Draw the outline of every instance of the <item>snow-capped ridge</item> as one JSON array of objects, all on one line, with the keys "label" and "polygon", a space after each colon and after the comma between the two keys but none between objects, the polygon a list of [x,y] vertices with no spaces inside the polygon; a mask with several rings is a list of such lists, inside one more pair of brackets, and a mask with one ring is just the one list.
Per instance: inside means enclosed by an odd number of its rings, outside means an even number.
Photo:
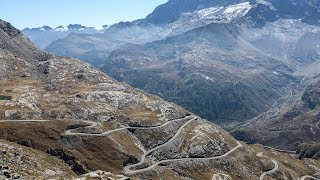
[{"label": "snow-capped ridge", "polygon": [[47,31],[55,31],[59,32],[74,31],[78,31],[93,30],[98,31],[98,32],[106,30],[109,26],[107,25],[98,26],[90,27],[84,26],[80,24],[70,24],[67,26],[63,26],[61,25],[54,28],[52,28],[49,26],[44,26],[36,28],[26,28],[23,30],[30,30]]},{"label": "snow-capped ridge", "polygon": [[222,22],[228,22],[238,17],[241,17],[247,14],[248,12],[252,7],[249,2],[244,2],[246,3],[242,3],[228,6],[225,7],[221,6],[217,6],[199,10],[194,12],[195,13],[187,13],[182,16],[178,21],[185,21],[194,22],[204,20],[212,20],[212,21],[217,23]]},{"label": "snow-capped ridge", "polygon": [[224,12],[224,14],[239,14],[243,16],[244,15],[249,11],[252,7],[249,2],[244,2],[246,3],[243,3],[227,6]]},{"label": "snow-capped ridge", "polygon": [[172,35],[184,32],[194,28],[200,27],[208,24],[215,23],[227,23],[244,16],[250,11],[253,6],[248,2],[244,2],[246,3],[232,4],[234,5],[224,6],[216,6],[198,10],[192,13],[186,13],[181,16],[178,20],[173,23],[169,24],[168,26],[172,33],[170,34]]}]

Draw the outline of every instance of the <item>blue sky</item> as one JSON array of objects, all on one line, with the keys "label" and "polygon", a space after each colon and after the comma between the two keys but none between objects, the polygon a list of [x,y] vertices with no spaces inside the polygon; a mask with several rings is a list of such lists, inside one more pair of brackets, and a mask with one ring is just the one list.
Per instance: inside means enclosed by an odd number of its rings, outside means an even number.
[{"label": "blue sky", "polygon": [[11,23],[18,28],[21,29],[28,27],[39,27],[45,25],[55,27],[59,25],[65,25],[78,23],[87,26],[99,26],[107,24],[109,25],[121,21],[129,21],[145,17],[147,15],[152,12],[155,7],[168,1],[169,0],[0,0],[0,18]]}]

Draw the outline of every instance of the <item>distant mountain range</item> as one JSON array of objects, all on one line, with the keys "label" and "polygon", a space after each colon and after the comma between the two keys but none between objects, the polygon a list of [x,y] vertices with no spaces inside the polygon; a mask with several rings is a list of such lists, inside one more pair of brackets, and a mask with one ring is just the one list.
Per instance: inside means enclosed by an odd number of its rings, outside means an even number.
[{"label": "distant mountain range", "polygon": [[[217,22],[223,23],[232,21],[245,14],[252,7],[248,2],[239,4],[232,4],[233,1],[228,1],[228,3],[224,3],[226,6],[207,7],[198,2],[187,1],[178,5],[191,4],[179,10],[179,17],[174,21],[166,23],[159,23],[155,20],[156,16],[171,18],[166,16],[169,13],[163,13],[163,15],[157,15],[162,8],[156,10],[144,19],[137,20],[132,22],[121,22],[110,26],[103,34],[89,35],[74,35],[55,41],[45,48],[47,51],[62,55],[76,57],[95,65],[102,65],[112,51],[125,44],[140,44],[162,39],[183,33],[206,24]],[[168,7],[167,11],[171,13],[170,7],[175,5],[177,3],[169,1],[168,3],[162,6]],[[213,5],[217,3],[208,3],[208,5]],[[193,7],[195,3],[198,7]]]},{"label": "distant mountain range", "polygon": [[[293,116],[288,117],[296,118],[292,125],[303,127],[315,127],[315,116],[304,116],[311,109],[305,109],[307,101],[303,100],[302,94],[317,80],[319,74],[320,56],[320,1],[316,0],[234,0],[230,1],[214,0],[171,0],[158,7],[149,15],[145,18],[130,22],[122,22],[112,25],[102,34],[72,34],[65,38],[53,42],[45,49],[56,54],[76,57],[99,67],[114,78],[178,104],[202,117],[218,123],[233,132],[237,138],[249,141],[251,135],[256,137],[251,141],[283,148],[294,149],[298,147],[300,143],[314,143],[319,141],[317,131],[315,136],[308,136],[310,128],[292,129],[288,127],[284,127],[291,119],[284,118],[286,113],[300,113],[299,117]],[[287,136],[282,135],[290,131],[305,134],[299,137],[288,134],[292,139],[286,141]],[[292,104],[300,105],[300,109],[293,109]],[[317,104],[312,113],[320,112]],[[274,133],[267,138],[261,135],[270,133]],[[309,119],[299,120],[308,117],[313,117]]]},{"label": "distant mountain range", "polygon": [[102,33],[109,27],[106,25],[99,27],[89,27],[83,26],[79,24],[71,24],[67,26],[59,26],[55,28],[49,27],[51,26],[46,26],[35,28],[26,28],[21,31],[26,35],[37,45],[41,48],[43,49],[54,41],[60,39],[67,37],[68,35],[72,33],[83,34],[93,34]]}]

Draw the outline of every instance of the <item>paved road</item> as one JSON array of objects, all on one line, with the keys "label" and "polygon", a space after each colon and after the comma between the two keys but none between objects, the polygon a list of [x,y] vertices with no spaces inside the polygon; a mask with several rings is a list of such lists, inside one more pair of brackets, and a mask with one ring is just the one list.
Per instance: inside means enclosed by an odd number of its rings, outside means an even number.
[{"label": "paved road", "polygon": [[274,166],[274,168],[272,170],[265,172],[262,174],[261,175],[259,179],[259,180],[263,180],[266,175],[275,173],[278,169],[279,167],[278,162],[276,160],[269,158],[265,156],[264,156],[262,152],[261,152],[256,155],[259,157],[264,157],[269,159],[273,162]]},{"label": "paved road", "polygon": [[299,180],[311,180],[309,179],[316,180],[320,180],[320,179],[309,175],[308,175],[301,177],[301,179]]},{"label": "paved road", "polygon": [[211,160],[224,158],[226,157],[239,148],[243,146],[242,145],[240,142],[237,142],[238,145],[223,155],[219,156],[204,158],[184,158],[174,159],[162,160],[157,162],[146,168],[142,169],[134,170],[130,170],[131,166],[132,167],[136,165],[132,165],[125,167],[124,172],[125,173],[129,175],[136,174],[136,173],[140,173],[152,170],[154,168],[160,164],[164,163],[168,163],[182,161],[200,160]]}]

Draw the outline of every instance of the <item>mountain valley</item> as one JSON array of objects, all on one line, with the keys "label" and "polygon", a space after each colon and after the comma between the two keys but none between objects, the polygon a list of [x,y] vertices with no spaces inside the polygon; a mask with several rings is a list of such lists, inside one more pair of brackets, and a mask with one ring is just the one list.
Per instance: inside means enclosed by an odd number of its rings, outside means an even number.
[{"label": "mountain valley", "polygon": [[87,27],[74,23],[68,26],[29,28],[20,31],[4,20],[0,21],[0,179],[65,179],[84,180],[88,179],[133,180],[155,179],[176,180],[252,180],[256,179],[295,180],[320,179],[320,4],[318,0],[169,0],[144,18],[100,27]]},{"label": "mountain valley", "polygon": [[[52,178],[67,177],[84,179],[88,178],[145,179],[244,179],[257,179],[262,177],[294,179],[306,176],[319,177],[319,160],[307,159],[299,160],[295,156],[271,150],[266,150],[260,145],[248,145],[235,139],[227,132],[218,126],[191,113],[176,105],[115,80],[87,64],[75,59],[55,56],[44,52],[38,49],[18,30],[5,21],[0,21],[1,57],[1,96],[5,97],[0,100],[1,119],[0,124],[1,134],[1,152],[9,159],[1,162],[1,177],[12,178],[18,176],[22,178]],[[35,162],[33,171],[25,169],[26,164],[30,169],[30,161]],[[34,157],[35,153],[42,155]],[[16,148],[20,152],[13,152]],[[49,167],[46,163],[53,164]]]}]

